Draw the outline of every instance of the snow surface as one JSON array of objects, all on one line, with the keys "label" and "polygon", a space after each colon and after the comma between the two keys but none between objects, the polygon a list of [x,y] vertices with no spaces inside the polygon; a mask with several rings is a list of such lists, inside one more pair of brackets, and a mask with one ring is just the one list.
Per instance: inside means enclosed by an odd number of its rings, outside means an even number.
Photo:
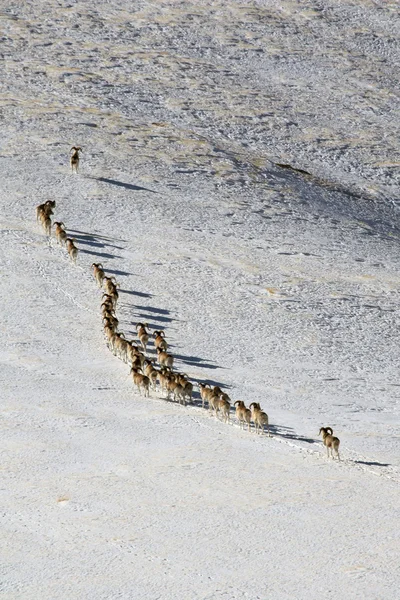
[{"label": "snow surface", "polygon": [[[80,600],[218,600],[389,599],[399,596],[399,349],[400,223],[398,191],[398,2],[385,1],[166,1],[6,2],[2,2],[0,112],[2,326],[1,369],[1,593],[6,599],[53,600],[61,595]],[[201,407],[197,391],[193,406],[182,407],[152,392],[149,400],[136,394],[127,366],[107,351],[100,314],[101,295],[89,268],[94,260],[119,279],[119,328],[133,338],[138,320],[165,331],[178,367],[196,381],[221,385],[233,400],[258,401],[270,416],[272,438],[240,430],[232,412],[232,425],[224,425]],[[49,198],[57,201],[54,220],[63,221],[80,249],[76,268],[53,237],[49,243],[35,218],[35,206]],[[342,462],[327,460],[318,431],[329,424],[340,439]],[[73,144],[83,146],[79,175],[70,174],[68,151]]]}]

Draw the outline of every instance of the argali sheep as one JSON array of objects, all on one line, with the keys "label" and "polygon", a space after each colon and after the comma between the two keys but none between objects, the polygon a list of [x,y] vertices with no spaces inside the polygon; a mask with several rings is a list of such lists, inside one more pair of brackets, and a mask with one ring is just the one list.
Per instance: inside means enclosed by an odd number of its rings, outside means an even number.
[{"label": "argali sheep", "polygon": [[331,454],[332,460],[334,457],[334,450],[339,461],[340,461],[339,449],[340,441],[337,437],[333,436],[333,431],[331,427],[321,427],[318,435],[322,435],[323,443],[327,449],[327,458]]},{"label": "argali sheep", "polygon": [[82,152],[82,148],[73,146],[70,151],[72,152],[70,159],[71,168],[72,172],[75,170],[76,173],[78,173],[79,162],[80,160],[79,152]]},{"label": "argali sheep", "polygon": [[226,399],[228,398],[227,394],[221,394],[214,402],[214,406],[215,414],[218,419],[218,415],[221,414],[221,417],[224,422],[230,422],[230,402]]},{"label": "argali sheep", "polygon": [[52,221],[50,216],[44,213],[43,212],[40,216],[40,220],[43,228],[47,236],[51,236]]},{"label": "argali sheep", "polygon": [[160,385],[160,389],[162,393],[166,392],[168,395],[168,383],[173,376],[171,371],[167,368],[165,367],[161,367],[160,371],[158,372],[158,376],[157,378]]},{"label": "argali sheep", "polygon": [[44,215],[51,216],[56,205],[56,201],[54,199],[53,201],[49,200],[44,203],[41,204],[36,207],[36,217],[38,222],[42,215]]},{"label": "argali sheep", "polygon": [[164,351],[159,348],[157,348],[157,357],[158,361],[161,366],[169,367],[171,369],[173,368],[173,364],[174,360],[173,356]]},{"label": "argali sheep", "polygon": [[141,373],[140,374],[138,369],[134,367],[131,368],[131,372],[133,379],[134,383],[137,387],[140,394],[141,394],[143,389],[145,396],[149,397],[149,395],[150,379],[146,376]]},{"label": "argali sheep", "polygon": [[70,257],[74,264],[76,264],[76,260],[78,255],[78,249],[75,244],[75,240],[70,238],[66,238],[65,243],[66,241],[66,245],[67,251]]},{"label": "argali sheep", "polygon": [[149,328],[147,323],[137,323],[136,328],[138,339],[139,339],[143,349],[145,353],[146,351],[147,346],[149,339],[149,335],[145,327]]},{"label": "argali sheep", "polygon": [[251,427],[251,411],[245,405],[243,401],[239,400],[234,403],[236,415],[241,429],[244,429],[246,423],[247,423],[249,432]]},{"label": "argali sheep", "polygon": [[209,398],[212,394],[213,393],[211,387],[207,384],[199,383],[198,385],[199,387],[200,395],[202,402],[202,408],[205,408],[205,405],[206,401],[209,405]]},{"label": "argali sheep", "polygon": [[267,414],[261,410],[260,403],[252,402],[249,407],[251,411],[252,419],[254,423],[255,427],[255,432],[262,434],[264,431],[264,425],[267,425],[268,436],[270,436],[269,427],[269,420]]},{"label": "argali sheep", "polygon": [[93,274],[99,288],[101,288],[105,277],[105,273],[103,269],[103,265],[100,263],[92,263]]},{"label": "argali sheep", "polygon": [[55,235],[57,242],[57,243],[61,245],[66,243],[67,235],[66,231],[65,230],[65,226],[63,222],[54,222],[52,227],[55,227]]},{"label": "argali sheep", "polygon": [[157,388],[157,387],[158,371],[156,370],[152,361],[146,358],[144,361],[142,368],[145,375],[149,377],[151,385],[151,386],[155,392]]},{"label": "argali sheep", "polygon": [[168,345],[165,339],[165,335],[164,331],[158,330],[153,332],[154,342],[156,349],[159,348],[164,351],[167,351]]},{"label": "argali sheep", "polygon": [[116,279],[112,276],[113,277],[104,276],[102,279],[102,283],[105,291],[106,293],[111,295],[113,292],[117,290],[117,286],[118,286]]}]

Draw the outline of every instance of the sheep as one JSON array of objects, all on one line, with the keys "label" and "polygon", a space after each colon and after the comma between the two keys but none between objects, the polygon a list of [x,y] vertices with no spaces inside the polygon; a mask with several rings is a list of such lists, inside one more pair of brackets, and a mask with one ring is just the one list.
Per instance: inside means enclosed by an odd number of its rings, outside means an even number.
[{"label": "sheep", "polygon": [[138,355],[134,355],[130,361],[131,365],[131,369],[132,368],[135,370],[141,370],[142,364],[139,356]]},{"label": "sheep", "polygon": [[193,387],[192,383],[188,381],[186,374],[178,373],[171,373],[168,379],[167,388],[169,392],[173,392],[175,400],[179,401],[179,402],[186,406],[186,399],[192,403],[192,397]]},{"label": "sheep", "polygon": [[150,379],[146,376],[139,372],[138,368],[134,367],[132,367],[130,372],[131,372],[133,379],[134,382],[138,389],[140,394],[142,393],[142,388],[144,391],[144,395],[148,397],[149,397],[149,395]]},{"label": "sheep", "polygon": [[61,245],[64,243],[65,244],[67,238],[67,234],[65,230],[65,226],[63,222],[54,222],[52,227],[55,227],[55,236],[57,240],[57,243]]},{"label": "sheep", "polygon": [[180,374],[176,373],[169,373],[165,378],[165,386],[167,393],[167,400],[170,400],[170,396],[172,393],[174,400],[186,406],[186,397],[185,386],[181,382],[180,378]]},{"label": "sheep", "polygon": [[103,269],[103,265],[100,263],[92,263],[92,266],[94,277],[95,278],[99,288],[101,288],[105,277],[105,273]]},{"label": "sheep", "polygon": [[[107,293],[103,294],[103,298],[107,304],[107,305],[112,306],[112,310],[115,310],[118,298],[118,293],[116,289],[110,293]],[[103,303],[104,305],[104,300]]]},{"label": "sheep", "polygon": [[151,385],[154,391],[156,391],[157,387],[156,385],[158,376],[159,375],[158,371],[154,368],[154,365],[152,361],[148,359],[145,359],[143,366],[142,366],[144,374],[149,377]]},{"label": "sheep", "polygon": [[186,375],[184,374],[185,375],[180,375],[179,380],[180,385],[182,385],[184,392],[184,396],[190,404],[193,404],[193,398],[192,400],[193,392],[193,384],[189,381],[188,380]]},{"label": "sheep", "polygon": [[327,449],[327,457],[329,458],[330,453],[328,452],[330,448],[332,460],[334,459],[333,450],[335,452],[339,461],[340,461],[339,449],[340,441],[337,437],[333,436],[333,431],[331,427],[321,427],[318,435],[322,435],[323,443]]},{"label": "sheep", "polygon": [[184,406],[186,406],[186,395],[184,386],[183,386],[177,382],[177,384],[174,389],[174,399]]},{"label": "sheep", "polygon": [[50,216],[46,213],[42,213],[40,216],[40,220],[44,230],[45,230],[46,235],[51,236],[52,221],[51,220]]},{"label": "sheep", "polygon": [[106,325],[112,329],[113,329],[115,333],[117,331],[119,322],[117,318],[112,315],[111,313],[107,312],[103,317],[103,323],[105,327]]},{"label": "sheep", "polygon": [[198,383],[200,394],[202,401],[202,408],[206,407],[205,406],[205,401],[209,402],[209,397],[212,393],[212,391],[208,384]]},{"label": "sheep", "polygon": [[269,428],[269,422],[268,415],[262,411],[259,403],[253,402],[250,406],[251,414],[255,427],[255,432],[262,434],[264,431],[264,425],[267,425],[268,436],[271,438]]},{"label": "sheep", "polygon": [[126,349],[127,362],[130,363],[129,362],[137,364],[142,368],[146,359],[144,354],[142,353],[133,341],[129,342]]},{"label": "sheep", "polygon": [[154,391],[157,391],[157,387],[158,371],[154,368],[146,375],[149,377],[151,386]]},{"label": "sheep", "polygon": [[103,301],[101,305],[102,311],[105,307],[108,310],[112,311],[116,310],[114,308],[114,304],[112,295],[104,293],[102,297]]},{"label": "sheep", "polygon": [[111,327],[106,323],[104,326],[104,332],[106,337],[107,343],[108,348],[114,353],[115,353],[114,344],[114,340],[115,342],[116,335],[115,331],[113,327]]},{"label": "sheep", "polygon": [[115,281],[114,283],[115,278],[110,278],[104,275],[103,280],[103,285],[106,293],[104,295],[103,293],[103,298],[105,297],[112,300],[113,306],[115,308],[118,300],[119,294],[118,296],[117,285]]},{"label": "sheep", "polygon": [[114,349],[114,354],[118,357],[125,362],[129,362],[127,360],[127,350],[129,343],[125,338],[124,334],[122,332],[115,334],[115,336],[113,345]]},{"label": "sheep", "polygon": [[102,280],[102,283],[104,287],[105,292],[110,295],[114,293],[117,289],[117,283],[115,277],[110,277],[104,276]]},{"label": "sheep", "polygon": [[79,152],[82,152],[82,148],[73,146],[71,149],[73,152],[70,158],[71,169],[73,173],[75,167],[76,174],[77,172],[78,174],[79,161],[80,159]]},{"label": "sheep", "polygon": [[217,419],[220,412],[225,423],[230,421],[230,402],[226,399],[230,397],[226,394],[221,394],[214,402],[214,408]]},{"label": "sheep", "polygon": [[214,410],[216,416],[218,411],[219,395],[215,388],[211,390],[211,393],[209,393],[207,398],[208,402],[209,409]]},{"label": "sheep", "polygon": [[148,331],[147,333],[146,327],[148,327],[147,323],[137,323],[136,328],[138,337],[141,343],[144,352],[146,352],[146,349],[149,338]]},{"label": "sheep", "polygon": [[66,238],[65,243],[66,241],[66,245],[67,251],[70,257],[74,264],[76,264],[76,261],[78,253],[78,249],[75,245],[75,240],[74,240],[70,238]]},{"label": "sheep", "polygon": [[244,429],[245,425],[245,421],[248,425],[248,429],[250,432],[251,424],[250,426],[251,420],[251,413],[250,409],[246,408],[244,401],[239,400],[234,403],[236,415],[241,429]]},{"label": "sheep", "polygon": [[223,392],[222,391],[219,395],[219,398],[226,402],[231,402],[229,395]]},{"label": "sheep", "polygon": [[153,335],[154,339],[154,342],[156,349],[159,348],[164,351],[167,351],[168,345],[165,339],[165,336],[164,331],[158,330],[160,331],[154,331]]},{"label": "sheep", "polygon": [[161,367],[161,369],[158,373],[157,377],[160,385],[161,392],[167,392],[168,395],[168,384],[171,379],[172,375],[172,373],[165,367]]},{"label": "sheep", "polygon": [[158,361],[161,366],[165,366],[171,368],[172,370],[173,366],[173,363],[174,359],[172,355],[169,354],[165,351],[160,350],[162,349],[157,348],[157,355]]},{"label": "sheep", "polygon": [[44,203],[37,206],[36,209],[36,213],[37,221],[39,221],[40,217],[44,214],[48,216],[51,216],[56,205],[56,201],[53,201],[49,200]]},{"label": "sheep", "polygon": [[223,393],[220,387],[216,386],[212,388],[207,384],[199,384],[200,395],[202,399],[202,407],[203,409],[206,401],[208,404],[208,408],[215,410],[215,404],[221,394]]},{"label": "sheep", "polygon": [[167,375],[166,380],[166,385],[167,397],[168,401],[170,398],[170,394],[174,394],[175,390],[175,388],[179,385],[178,381],[177,381],[174,373],[171,372]]}]

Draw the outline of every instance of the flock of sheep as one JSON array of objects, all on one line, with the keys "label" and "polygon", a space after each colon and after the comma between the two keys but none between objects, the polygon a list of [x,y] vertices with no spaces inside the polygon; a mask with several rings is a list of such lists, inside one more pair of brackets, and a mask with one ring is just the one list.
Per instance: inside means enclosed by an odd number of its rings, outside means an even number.
[{"label": "flock of sheep", "polygon": [[[103,290],[101,313],[105,338],[108,348],[119,358],[129,365],[133,381],[140,394],[150,396],[150,388],[156,393],[158,384],[161,393],[169,400],[173,399],[183,405],[193,402],[193,385],[186,374],[174,370],[174,357],[168,350],[168,344],[164,331],[158,330],[153,331],[152,336],[157,356],[156,360],[147,356],[147,347],[151,336],[149,326],[145,323],[137,323],[136,328],[139,345],[133,340],[128,340],[123,332],[119,330],[119,323],[116,313],[118,298],[118,285],[114,277],[108,277],[101,263],[92,263],[93,275],[99,288]],[[51,219],[56,203],[50,200],[36,207],[36,215],[46,233],[50,238],[53,226],[58,244],[65,246],[72,261],[76,264],[78,249],[73,239],[68,237],[63,221],[52,223]],[[231,411],[231,398],[217,386],[212,387],[205,383],[198,383],[203,409],[207,405],[217,418],[229,423]],[[247,425],[249,432],[253,421],[255,433],[262,434],[266,431],[270,437],[268,414],[261,409],[260,404],[254,402],[247,408],[242,400],[237,400],[234,404],[236,417],[242,429]],[[331,427],[322,428],[319,433],[327,450],[328,457],[336,455],[339,460],[339,439],[333,435],[333,431]],[[78,172],[80,147],[73,147],[70,162],[72,170]]]}]

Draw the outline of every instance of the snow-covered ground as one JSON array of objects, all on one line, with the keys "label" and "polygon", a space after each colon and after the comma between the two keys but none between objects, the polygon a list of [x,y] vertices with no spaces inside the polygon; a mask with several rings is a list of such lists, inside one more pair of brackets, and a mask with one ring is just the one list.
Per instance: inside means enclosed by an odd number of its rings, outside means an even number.
[{"label": "snow-covered ground", "polygon": [[[6,599],[53,600],[61,594],[79,600],[255,600],[352,599],[385,600],[399,596],[399,363],[400,211],[398,193],[398,3],[387,1],[302,1],[106,2],[6,2],[1,13],[2,69],[0,87],[1,265],[2,344],[1,349],[1,591]],[[232,412],[232,424],[226,426],[201,407],[197,390],[193,405],[184,408],[152,392],[149,400],[136,394],[128,366],[109,353],[103,337],[100,309],[101,295],[89,268],[95,260],[120,282],[117,312],[121,330],[133,339],[137,321],[165,331],[178,367],[194,381],[221,385],[233,401],[260,402],[270,417],[272,438],[240,430]],[[35,206],[48,199],[56,199],[54,220],[63,221],[81,251],[75,268],[53,237],[49,243],[36,221]],[[327,460],[318,431],[329,424],[341,441],[341,462]],[[73,145],[83,146],[80,174],[70,174],[68,150]]]}]

